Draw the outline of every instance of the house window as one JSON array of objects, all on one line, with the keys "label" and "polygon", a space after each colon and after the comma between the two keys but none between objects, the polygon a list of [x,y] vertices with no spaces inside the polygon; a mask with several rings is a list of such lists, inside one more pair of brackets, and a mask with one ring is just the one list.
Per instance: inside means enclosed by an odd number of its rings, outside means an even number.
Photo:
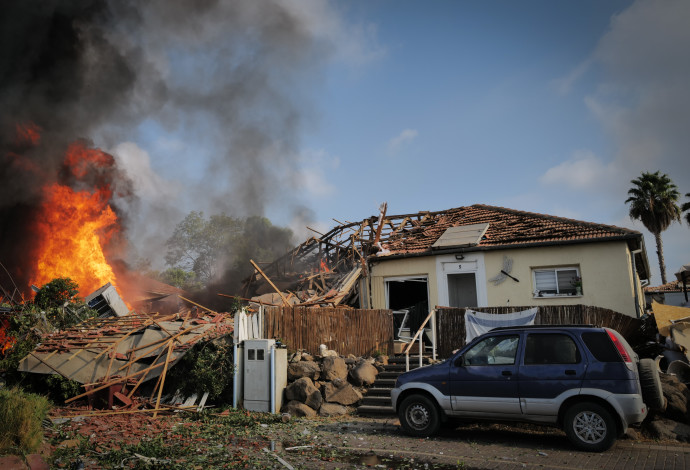
[{"label": "house window", "polygon": [[560,268],[538,269],[534,269],[533,272],[535,291],[536,296],[574,295],[578,292],[576,286],[580,279],[579,269],[576,267],[558,267]]}]

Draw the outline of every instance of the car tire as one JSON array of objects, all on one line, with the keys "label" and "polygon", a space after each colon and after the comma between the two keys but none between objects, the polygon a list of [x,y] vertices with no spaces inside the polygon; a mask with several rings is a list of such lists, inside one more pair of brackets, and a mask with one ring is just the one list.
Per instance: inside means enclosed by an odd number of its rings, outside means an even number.
[{"label": "car tire", "polygon": [[583,402],[575,404],[568,409],[564,418],[564,430],[569,440],[579,449],[591,452],[601,452],[610,448],[616,440],[617,430],[616,424],[613,416],[607,409],[600,405],[592,402]]},{"label": "car tire", "polygon": [[438,432],[440,425],[440,413],[435,403],[430,399],[423,395],[416,394],[408,397],[403,400],[400,406],[398,415],[402,427],[407,434],[417,437],[428,437]]},{"label": "car tire", "polygon": [[666,406],[666,402],[663,394],[663,390],[656,362],[650,358],[640,359],[638,364],[638,368],[643,399],[645,404],[651,409],[658,410],[664,410]]}]

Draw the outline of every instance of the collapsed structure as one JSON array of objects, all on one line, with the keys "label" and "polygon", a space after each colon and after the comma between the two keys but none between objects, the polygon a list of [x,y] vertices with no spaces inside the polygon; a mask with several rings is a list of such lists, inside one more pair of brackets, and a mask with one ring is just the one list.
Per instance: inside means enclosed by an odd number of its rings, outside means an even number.
[{"label": "collapsed structure", "polygon": [[70,328],[42,334],[39,345],[20,362],[18,370],[22,372],[59,375],[84,385],[86,392],[68,399],[67,403],[79,398],[93,395],[105,389],[109,395],[108,408],[113,406],[113,397],[118,398],[117,406],[132,406],[132,397],[142,383],[159,377],[152,396],[157,392],[156,409],[158,409],[167,371],[190,349],[197,343],[216,339],[233,331],[232,317],[206,309],[180,296],[178,298],[194,305],[172,314],[129,312],[113,286],[107,284],[87,297],[87,304],[101,315],[96,318],[90,318]]}]

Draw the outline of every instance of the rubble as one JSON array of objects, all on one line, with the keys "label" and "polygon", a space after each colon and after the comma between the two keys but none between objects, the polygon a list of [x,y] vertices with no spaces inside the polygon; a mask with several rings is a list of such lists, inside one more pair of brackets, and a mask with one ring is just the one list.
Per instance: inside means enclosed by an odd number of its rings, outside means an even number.
[{"label": "rubble", "polygon": [[166,406],[161,403],[162,392],[167,371],[193,346],[201,341],[208,341],[233,331],[232,320],[228,315],[208,312],[202,317],[189,310],[186,315],[131,314],[123,317],[118,316],[89,319],[71,328],[43,335],[38,346],[20,362],[19,371],[46,374],[57,374],[85,385],[85,392],[69,399],[66,403],[85,397],[93,398],[106,393],[107,408],[134,409],[139,403],[132,398],[142,383],[157,378],[155,407],[156,411]]}]

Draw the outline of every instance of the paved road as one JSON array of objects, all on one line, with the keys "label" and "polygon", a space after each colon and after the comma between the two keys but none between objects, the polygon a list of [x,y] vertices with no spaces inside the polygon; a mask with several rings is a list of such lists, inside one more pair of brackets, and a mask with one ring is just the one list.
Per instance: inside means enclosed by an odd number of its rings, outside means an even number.
[{"label": "paved road", "polygon": [[442,432],[439,436],[428,439],[411,438],[402,433],[396,420],[366,420],[358,419],[320,426],[322,439],[347,452],[366,452],[376,456],[398,457],[408,461],[412,457],[424,469],[422,462],[450,465],[470,469],[627,469],[690,469],[690,445],[678,443],[656,443],[648,441],[626,439],[620,440],[608,451],[601,453],[588,453],[575,450],[560,430],[528,426],[518,427],[499,425],[464,425],[455,430]]}]

